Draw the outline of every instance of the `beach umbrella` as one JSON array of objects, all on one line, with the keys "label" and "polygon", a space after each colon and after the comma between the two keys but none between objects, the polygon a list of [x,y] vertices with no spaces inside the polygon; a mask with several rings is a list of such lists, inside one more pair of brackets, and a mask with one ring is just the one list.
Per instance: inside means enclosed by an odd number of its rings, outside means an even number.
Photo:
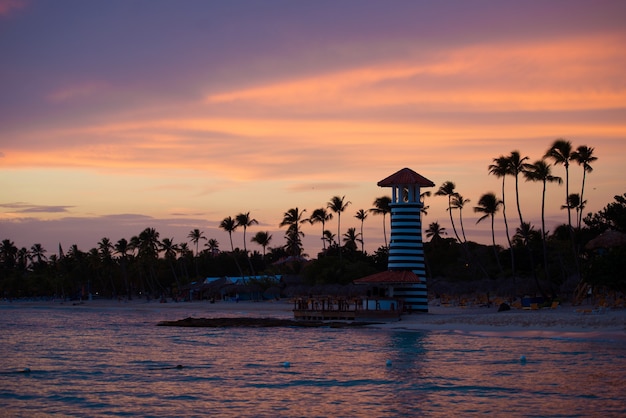
[{"label": "beach umbrella", "polygon": [[610,248],[622,246],[626,245],[626,234],[612,229],[604,232],[598,236],[588,242],[585,246],[586,249],[591,250],[602,248]]}]

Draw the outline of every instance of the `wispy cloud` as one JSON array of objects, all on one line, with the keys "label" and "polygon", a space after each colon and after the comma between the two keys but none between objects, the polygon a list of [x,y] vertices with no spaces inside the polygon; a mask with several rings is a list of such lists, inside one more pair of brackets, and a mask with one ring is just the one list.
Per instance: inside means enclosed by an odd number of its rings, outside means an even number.
[{"label": "wispy cloud", "polygon": [[68,208],[72,208],[75,206],[63,205],[36,205],[28,203],[22,202],[15,202],[13,203],[1,203],[0,207],[8,209],[12,212],[17,213],[62,213],[69,212]]}]

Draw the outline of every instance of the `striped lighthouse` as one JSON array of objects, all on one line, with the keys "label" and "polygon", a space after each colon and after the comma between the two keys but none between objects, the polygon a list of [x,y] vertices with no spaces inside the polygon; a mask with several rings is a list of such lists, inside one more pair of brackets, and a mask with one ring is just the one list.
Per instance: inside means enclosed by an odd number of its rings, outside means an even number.
[{"label": "striped lighthouse", "polygon": [[426,279],[425,263],[422,239],[421,216],[422,203],[420,197],[420,191],[422,187],[434,187],[434,183],[409,168],[404,168],[377,183],[381,187],[391,187],[392,193],[390,206],[391,212],[391,237],[389,246],[388,271],[411,271],[418,277],[420,282],[396,284],[393,289],[393,296],[403,300],[405,310],[409,311],[428,312],[428,305]]}]

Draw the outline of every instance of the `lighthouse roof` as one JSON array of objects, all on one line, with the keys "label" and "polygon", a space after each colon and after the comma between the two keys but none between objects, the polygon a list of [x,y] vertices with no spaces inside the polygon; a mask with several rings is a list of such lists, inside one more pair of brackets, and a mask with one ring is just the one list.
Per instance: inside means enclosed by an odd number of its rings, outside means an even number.
[{"label": "lighthouse roof", "polygon": [[420,278],[413,272],[409,270],[389,270],[377,273],[358,279],[354,280],[354,284],[398,284],[421,283]]},{"label": "lighthouse roof", "polygon": [[412,170],[408,168],[404,168],[382,180],[377,183],[378,186],[383,187],[387,187],[396,185],[400,185],[417,184],[422,187],[434,187],[435,185],[432,181],[424,177]]}]

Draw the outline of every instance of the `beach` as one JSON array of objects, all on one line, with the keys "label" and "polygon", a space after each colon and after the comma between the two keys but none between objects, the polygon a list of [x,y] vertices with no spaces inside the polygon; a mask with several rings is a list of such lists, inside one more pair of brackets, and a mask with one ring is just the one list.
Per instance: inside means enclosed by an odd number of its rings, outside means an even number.
[{"label": "beach", "polygon": [[[497,307],[463,307],[439,306],[435,300],[429,307],[429,313],[419,313],[403,314],[399,321],[385,322],[369,325],[378,328],[434,331],[432,330],[446,330],[464,332],[499,332],[503,333],[532,332],[537,335],[544,333],[578,333],[610,335],[626,339],[626,309],[593,309],[592,305],[573,306],[564,304],[557,307],[533,310],[515,309],[499,312]],[[155,312],[155,324],[159,321],[174,321],[186,318],[252,317],[289,319],[293,318],[293,302],[285,299],[268,301],[242,301],[238,302],[220,301],[213,303],[206,301],[160,303],[157,299],[149,302],[143,299],[117,301],[104,299],[80,302],[42,301],[2,301],[0,305],[59,308],[80,310],[146,310]]]}]

